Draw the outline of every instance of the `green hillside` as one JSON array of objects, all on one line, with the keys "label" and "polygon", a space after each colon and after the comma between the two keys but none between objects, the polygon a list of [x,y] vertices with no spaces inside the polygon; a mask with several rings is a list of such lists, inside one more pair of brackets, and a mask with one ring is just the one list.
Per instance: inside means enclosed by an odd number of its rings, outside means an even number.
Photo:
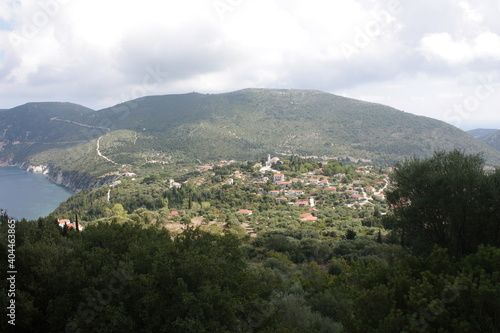
[{"label": "green hillside", "polygon": [[[144,97],[95,112],[84,107],[68,103],[31,103],[13,109],[0,111],[0,146],[0,160],[17,163],[28,162],[33,165],[54,165],[61,171],[80,171],[95,176],[126,170],[141,173],[155,172],[180,163],[202,163],[226,159],[257,159],[268,154],[292,154],[368,159],[377,164],[390,164],[407,156],[429,157],[436,150],[462,149],[466,152],[482,152],[488,163],[500,166],[500,153],[474,137],[444,122],[403,112],[387,106],[337,96],[317,91],[303,90],[247,89],[223,94],[187,94]],[[97,147],[98,138],[99,142],[99,157]]]},{"label": "green hillside", "polygon": [[483,151],[490,162],[499,163],[498,154],[460,130],[443,122],[410,114],[385,106],[337,96],[317,91],[295,90],[247,89],[239,91],[213,95],[192,94],[146,97],[94,113],[94,123],[107,119],[112,128],[132,130],[150,137],[146,145],[155,149],[170,152],[181,151],[190,156],[201,160],[225,158],[251,158],[269,152],[296,153],[310,155],[345,156],[350,155],[356,158],[370,159],[383,163],[390,163],[408,155],[429,156],[436,149],[448,150],[456,148],[472,151]]},{"label": "green hillside", "polygon": [[500,130],[490,129],[478,129],[476,130],[472,130],[467,132],[472,135],[478,139],[484,142],[491,147],[498,151],[500,151]]},{"label": "green hillside", "polygon": [[0,160],[7,161],[11,163],[22,163],[38,152],[45,151],[56,148],[66,148],[82,144],[91,140],[105,132],[105,130],[85,126],[90,116],[95,111],[79,105],[70,103],[30,103],[7,110],[0,110]]}]

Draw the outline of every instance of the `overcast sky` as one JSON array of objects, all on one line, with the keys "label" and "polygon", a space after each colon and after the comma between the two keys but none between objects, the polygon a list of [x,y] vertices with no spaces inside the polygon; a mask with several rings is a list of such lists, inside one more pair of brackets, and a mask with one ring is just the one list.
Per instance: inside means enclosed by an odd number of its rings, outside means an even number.
[{"label": "overcast sky", "polygon": [[34,101],[71,101],[96,110],[145,95],[197,92],[206,93],[228,92],[248,87],[314,89],[363,100],[385,104],[407,112],[443,120],[463,129],[500,127],[500,0],[421,0],[417,1],[347,0],[41,0],[1,0],[0,5],[0,108],[8,108]]}]

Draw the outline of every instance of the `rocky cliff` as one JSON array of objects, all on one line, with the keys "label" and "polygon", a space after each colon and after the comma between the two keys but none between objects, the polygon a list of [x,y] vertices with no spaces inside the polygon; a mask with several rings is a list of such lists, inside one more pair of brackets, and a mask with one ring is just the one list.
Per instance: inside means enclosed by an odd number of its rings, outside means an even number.
[{"label": "rocky cliff", "polygon": [[61,171],[53,165],[41,165],[35,166],[28,163],[24,163],[20,165],[14,165],[29,172],[40,173],[47,177],[51,182],[64,187],[75,193],[77,193],[85,189],[92,188],[96,188],[113,182],[117,176],[115,175],[107,175],[95,178],[87,174],[76,171]]}]

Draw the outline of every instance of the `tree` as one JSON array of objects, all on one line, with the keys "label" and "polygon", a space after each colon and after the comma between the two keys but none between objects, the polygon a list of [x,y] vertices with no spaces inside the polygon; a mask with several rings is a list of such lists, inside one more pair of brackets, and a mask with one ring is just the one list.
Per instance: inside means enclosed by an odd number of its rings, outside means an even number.
[{"label": "tree", "polygon": [[349,240],[353,240],[356,239],[357,234],[354,230],[350,229],[348,229],[345,235],[345,239]]},{"label": "tree", "polygon": [[493,229],[498,231],[498,225],[491,213],[495,206],[494,202],[498,202],[498,194],[493,191],[488,191],[492,182],[483,170],[484,160],[478,155],[466,155],[462,152],[457,150],[450,152],[437,152],[430,158],[421,160],[416,158],[407,159],[397,165],[392,175],[392,180],[396,187],[388,196],[388,201],[395,207],[394,212],[396,219],[395,227],[401,231],[401,242],[421,253],[431,250],[434,244],[448,249],[452,255],[459,256],[475,252],[479,244],[487,244],[496,245],[500,243],[498,233],[486,233],[485,230]]},{"label": "tree", "polygon": [[117,203],[118,204],[114,204],[112,208],[112,214],[115,216],[120,216],[124,217],[127,216],[127,212],[123,207],[121,204]]}]

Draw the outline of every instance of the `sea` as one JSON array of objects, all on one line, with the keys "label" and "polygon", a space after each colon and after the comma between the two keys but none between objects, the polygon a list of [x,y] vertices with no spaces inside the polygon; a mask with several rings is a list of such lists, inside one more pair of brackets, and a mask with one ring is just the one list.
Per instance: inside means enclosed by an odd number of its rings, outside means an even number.
[{"label": "sea", "polygon": [[7,211],[8,216],[19,220],[23,218],[32,220],[49,215],[62,202],[66,201],[72,194],[69,190],[50,182],[46,177],[41,174],[31,173],[15,167],[0,167],[0,208]]}]

